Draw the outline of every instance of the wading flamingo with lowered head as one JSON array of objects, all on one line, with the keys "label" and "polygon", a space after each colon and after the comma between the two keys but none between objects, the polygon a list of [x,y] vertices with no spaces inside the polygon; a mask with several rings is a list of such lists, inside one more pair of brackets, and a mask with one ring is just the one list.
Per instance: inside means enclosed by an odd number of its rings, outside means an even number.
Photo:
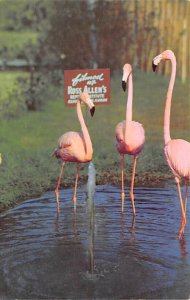
[{"label": "wading flamingo with lowered head", "polygon": [[81,102],[88,106],[90,110],[91,116],[93,116],[95,111],[95,107],[93,103],[88,94],[83,92],[79,97],[77,103],[77,112],[78,118],[81,128],[81,132],[75,132],[71,131],[64,134],[59,138],[58,143],[58,148],[54,151],[53,155],[57,158],[63,161],[60,174],[57,185],[55,191],[58,213],[59,211],[59,188],[64,168],[66,162],[76,162],[77,164],[76,176],[75,183],[73,199],[74,205],[74,209],[76,209],[76,195],[79,173],[79,169],[80,163],[86,163],[92,160],[93,150],[91,141],[89,133],[85,123],[81,109]]},{"label": "wading flamingo with lowered head", "polygon": [[118,151],[121,156],[121,171],[122,193],[122,213],[124,208],[124,200],[125,196],[124,191],[124,155],[127,154],[132,155],[134,158],[130,191],[130,198],[132,203],[133,213],[134,217],[136,213],[135,210],[134,195],[133,191],[134,185],[135,172],[137,161],[138,156],[142,149],[144,144],[145,139],[145,135],[143,126],[139,123],[132,120],[132,113],[133,91],[132,68],[130,64],[125,64],[123,68],[123,72],[122,85],[124,92],[126,89],[126,85],[128,80],[128,96],[126,110],[126,120],[123,121],[117,124],[115,131],[116,147]]},{"label": "wading flamingo with lowered head", "polygon": [[[186,208],[188,193],[188,186],[190,179],[190,143],[182,139],[171,139],[170,134],[170,115],[172,94],[175,80],[176,72],[176,59],[174,53],[170,50],[166,50],[154,58],[152,63],[153,71],[155,71],[158,64],[163,60],[170,60],[171,62],[172,68],[170,80],[166,98],[165,110],[164,115],[164,141],[165,145],[164,149],[165,155],[166,160],[171,170],[174,175],[177,186],[180,204],[182,217],[181,222],[181,227],[178,236],[179,239],[183,236],[186,223]],[[180,179],[184,179],[186,182],[186,192],[184,202],[182,198],[180,184]]]}]

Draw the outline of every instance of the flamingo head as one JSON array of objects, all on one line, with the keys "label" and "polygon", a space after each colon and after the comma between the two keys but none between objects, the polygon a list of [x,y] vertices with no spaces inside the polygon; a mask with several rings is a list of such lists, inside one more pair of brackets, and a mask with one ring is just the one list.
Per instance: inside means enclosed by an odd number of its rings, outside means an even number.
[{"label": "flamingo head", "polygon": [[95,110],[95,106],[93,102],[88,94],[88,93],[83,92],[79,97],[79,101],[85,104],[89,107],[91,115],[92,117],[94,114]]},{"label": "flamingo head", "polygon": [[174,53],[170,50],[166,50],[164,51],[160,54],[155,57],[154,58],[152,62],[152,68],[155,73],[155,71],[156,69],[161,60],[170,60],[174,57]]},{"label": "flamingo head", "polygon": [[125,64],[123,67],[123,72],[122,83],[122,87],[124,91],[126,91],[126,87],[127,81],[129,77],[129,76],[132,72],[132,68],[130,64]]}]

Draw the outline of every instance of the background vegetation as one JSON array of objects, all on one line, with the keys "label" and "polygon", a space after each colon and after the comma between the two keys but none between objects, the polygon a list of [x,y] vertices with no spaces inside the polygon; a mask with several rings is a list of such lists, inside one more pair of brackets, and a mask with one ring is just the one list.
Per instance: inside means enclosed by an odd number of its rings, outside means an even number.
[{"label": "background vegetation", "polygon": [[[132,63],[134,68],[134,118],[143,124],[146,132],[146,144],[138,162],[136,178],[136,185],[154,185],[161,184],[172,177],[163,157],[163,116],[165,95],[168,83],[168,77],[164,77],[160,74],[149,73],[152,57],[171,45],[179,58],[180,52],[173,45],[173,40],[169,44],[167,38],[163,39],[163,27],[158,27],[158,17],[168,18],[169,14],[162,15],[161,4],[167,6],[167,12],[173,8],[170,1],[97,1],[35,0],[30,1],[20,0],[0,0],[0,115],[1,119],[0,134],[0,149],[3,159],[1,167],[0,186],[1,191],[0,202],[1,209],[23,199],[40,194],[44,191],[55,187],[59,171],[59,163],[50,155],[57,145],[57,139],[63,133],[69,130],[80,130],[75,109],[65,107],[63,99],[63,69],[103,67],[110,67],[112,76],[111,85],[111,106],[97,106],[95,117],[91,119],[84,111],[93,143],[94,153],[93,159],[97,172],[97,184],[109,183],[114,184],[120,184],[120,167],[119,158],[114,145],[114,130],[117,123],[125,118],[126,95],[121,89],[122,65],[127,62]],[[178,63],[179,77],[176,82],[172,106],[171,126],[172,130],[172,137],[179,137],[188,139],[189,133],[189,78],[186,71],[186,83],[181,82],[181,67]],[[73,185],[74,179],[75,165],[66,165],[65,173],[62,186]],[[132,158],[126,157],[126,183],[129,184],[131,174]],[[85,183],[87,176],[87,165],[81,171],[80,183]],[[174,7],[185,7],[189,9],[186,1],[176,1]],[[187,32],[178,30],[178,44],[181,37],[187,36]],[[170,65],[165,69],[161,66],[160,70],[167,75],[170,70]]]}]

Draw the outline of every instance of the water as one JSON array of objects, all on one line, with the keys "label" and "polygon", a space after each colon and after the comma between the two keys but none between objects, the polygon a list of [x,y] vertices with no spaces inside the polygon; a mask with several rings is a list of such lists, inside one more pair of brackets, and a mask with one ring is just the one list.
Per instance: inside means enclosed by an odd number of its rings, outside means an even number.
[{"label": "water", "polygon": [[[0,215],[0,298],[61,299],[123,299],[130,298],[137,299],[141,298],[152,299],[160,298],[165,299],[188,299],[190,294],[190,223],[188,219],[184,239],[180,241],[176,239],[180,225],[180,210],[176,187],[170,186],[163,188],[135,188],[136,209],[137,213],[136,220],[132,219],[132,211],[129,196],[129,189],[126,190],[126,198],[124,214],[121,214],[121,202],[120,187],[107,186],[97,186],[93,205],[92,198],[89,207],[89,192],[83,187],[78,189],[77,208],[75,215],[72,201],[73,189],[65,189],[60,192],[60,215],[57,214],[55,197],[53,192],[49,192],[36,199],[29,199]],[[189,205],[187,211],[187,217],[190,211]]]}]

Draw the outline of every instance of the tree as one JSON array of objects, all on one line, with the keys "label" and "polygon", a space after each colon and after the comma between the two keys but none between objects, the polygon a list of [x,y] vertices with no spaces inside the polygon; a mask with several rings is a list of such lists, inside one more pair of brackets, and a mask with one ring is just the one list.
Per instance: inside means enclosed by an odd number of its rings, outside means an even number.
[{"label": "tree", "polygon": [[93,58],[92,47],[90,38],[91,30],[91,26],[92,22],[91,13],[89,9],[88,1],[81,1],[55,0],[53,3],[53,7],[54,13],[50,20],[50,28],[47,35],[46,44],[50,50],[54,52],[59,59],[64,56],[64,68],[87,68],[92,67],[93,62]]},{"label": "tree", "polygon": [[43,21],[47,19],[47,13],[48,9],[51,5],[51,0],[37,0],[27,1],[19,0],[13,1],[1,0],[0,3],[0,29],[2,30],[15,31],[30,30],[34,30],[38,31],[40,25]]},{"label": "tree", "polygon": [[132,32],[131,28],[132,26],[132,22],[130,12],[126,9],[125,4],[126,1],[120,1],[115,0],[111,1],[99,1],[95,2],[95,7],[94,11],[95,15],[95,21],[97,44],[97,60],[99,67],[109,67],[113,70],[121,69],[122,65],[127,61],[131,61],[131,53],[130,51],[132,43]]}]

